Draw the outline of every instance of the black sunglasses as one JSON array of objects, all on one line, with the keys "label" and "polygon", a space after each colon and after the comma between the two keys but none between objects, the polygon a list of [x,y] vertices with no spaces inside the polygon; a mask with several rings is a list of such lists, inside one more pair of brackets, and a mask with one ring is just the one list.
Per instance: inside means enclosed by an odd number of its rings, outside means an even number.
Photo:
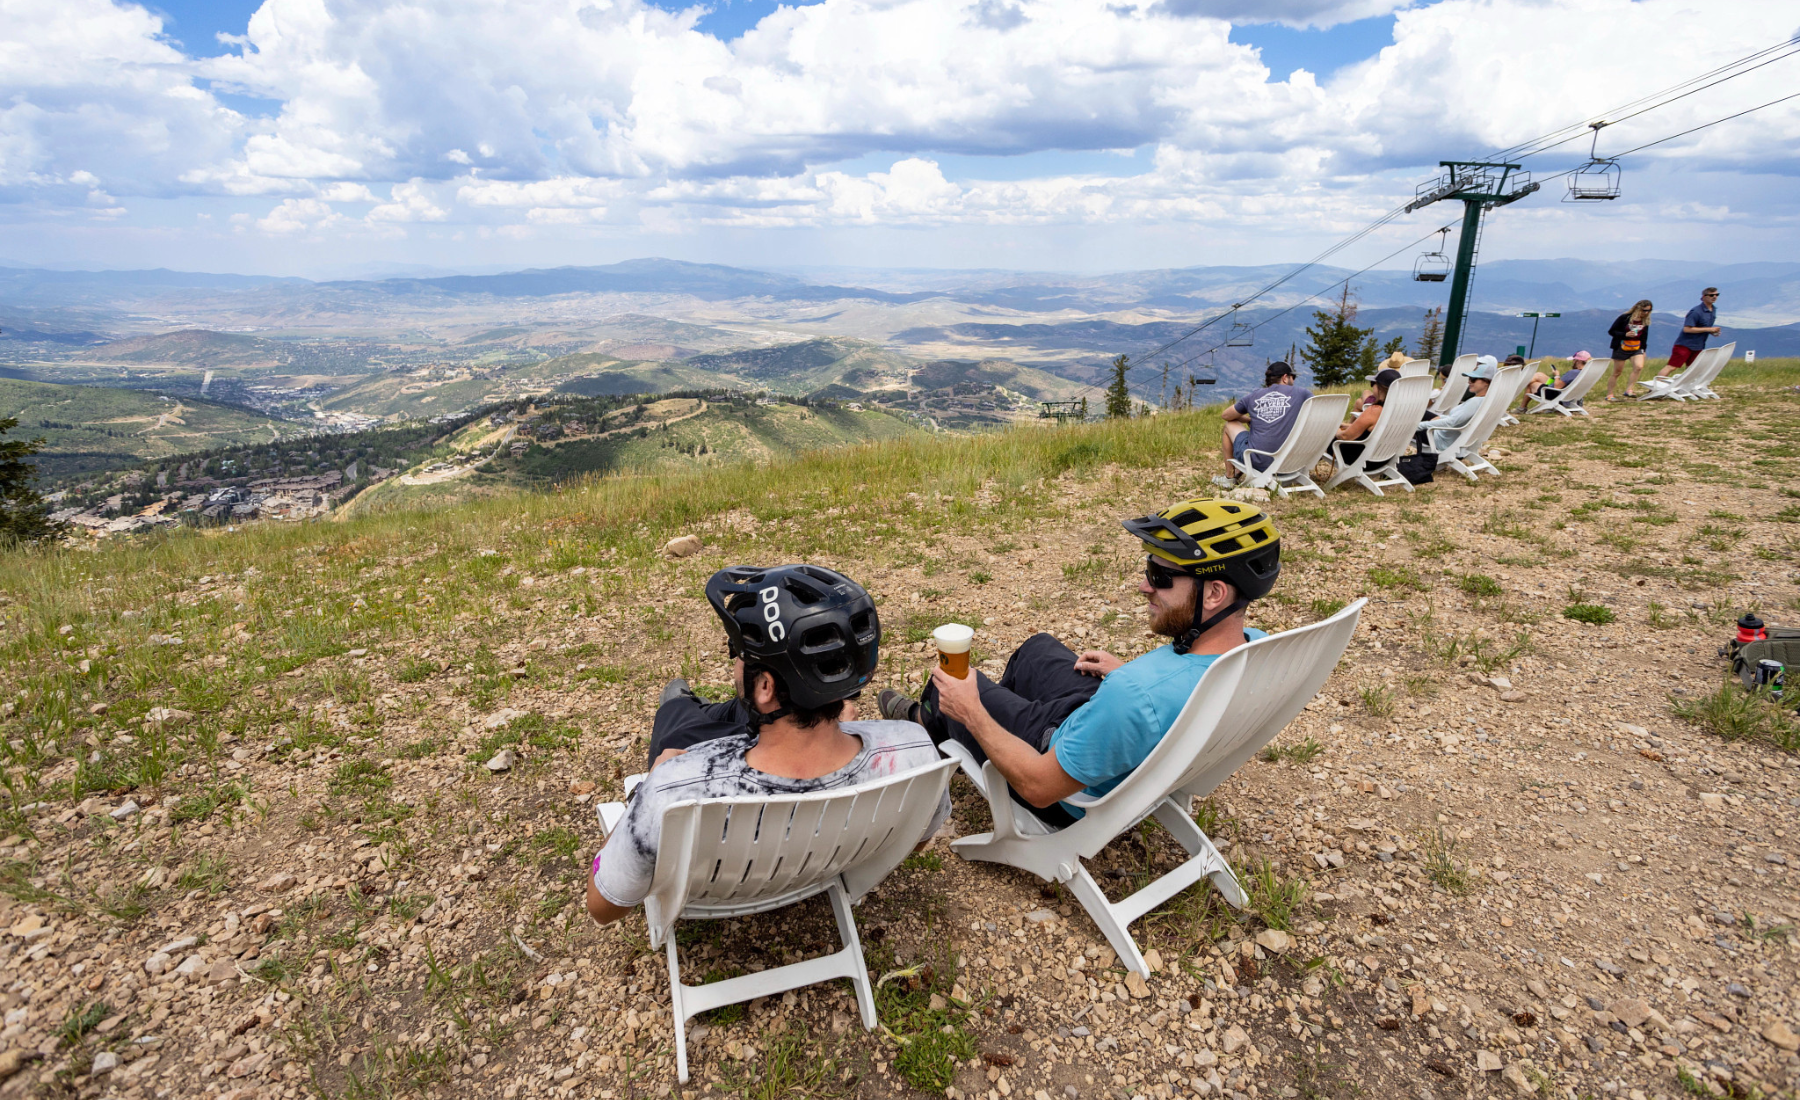
[{"label": "black sunglasses", "polygon": [[1184,570],[1170,568],[1154,556],[1147,556],[1145,564],[1145,579],[1154,589],[1165,590],[1171,588],[1177,577],[1190,577],[1194,575]]}]

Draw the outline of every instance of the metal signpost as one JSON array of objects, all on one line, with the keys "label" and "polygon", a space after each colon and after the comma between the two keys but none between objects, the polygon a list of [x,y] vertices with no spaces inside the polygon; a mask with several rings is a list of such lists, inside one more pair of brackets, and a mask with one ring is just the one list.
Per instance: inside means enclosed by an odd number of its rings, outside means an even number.
[{"label": "metal signpost", "polygon": [[1535,342],[1538,331],[1538,324],[1542,318],[1560,318],[1560,312],[1549,312],[1527,311],[1518,313],[1517,316],[1522,318],[1529,317],[1534,319],[1532,335],[1530,345],[1530,350],[1526,352],[1526,357],[1531,358],[1535,352]]}]

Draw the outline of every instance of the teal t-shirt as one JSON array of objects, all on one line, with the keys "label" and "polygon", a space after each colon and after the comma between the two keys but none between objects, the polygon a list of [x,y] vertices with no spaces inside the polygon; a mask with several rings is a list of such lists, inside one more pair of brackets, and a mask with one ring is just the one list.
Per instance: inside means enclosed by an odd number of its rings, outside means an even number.
[{"label": "teal t-shirt", "polygon": [[[1171,727],[1216,655],[1176,654],[1172,645],[1165,645],[1126,663],[1107,676],[1091,699],[1067,717],[1052,734],[1050,748],[1065,773],[1085,785],[1085,794],[1099,798],[1112,790],[1149,755]],[[1250,627],[1244,632],[1247,642],[1266,637],[1264,632]],[[1083,816],[1083,810],[1064,801],[1061,806],[1075,816]]]}]

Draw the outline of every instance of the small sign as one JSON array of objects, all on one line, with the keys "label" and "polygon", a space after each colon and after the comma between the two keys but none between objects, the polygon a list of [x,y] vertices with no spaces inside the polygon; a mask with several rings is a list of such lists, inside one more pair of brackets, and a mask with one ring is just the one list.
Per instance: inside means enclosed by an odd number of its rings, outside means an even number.
[{"label": "small sign", "polygon": [[1747,363],[1754,363],[1756,356],[1756,352],[1753,350],[1747,350],[1744,354],[1744,361]]}]

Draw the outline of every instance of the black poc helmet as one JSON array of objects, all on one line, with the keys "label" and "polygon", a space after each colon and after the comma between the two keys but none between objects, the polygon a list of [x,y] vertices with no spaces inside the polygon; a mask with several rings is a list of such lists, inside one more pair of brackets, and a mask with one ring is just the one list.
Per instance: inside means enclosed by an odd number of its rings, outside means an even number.
[{"label": "black poc helmet", "polygon": [[814,709],[854,696],[867,684],[878,663],[880,626],[873,600],[861,585],[830,569],[806,563],[767,568],[740,566],[721,570],[706,583],[706,597],[726,627],[733,656],[742,656],[748,668],[764,668],[779,677],[792,707]]}]

